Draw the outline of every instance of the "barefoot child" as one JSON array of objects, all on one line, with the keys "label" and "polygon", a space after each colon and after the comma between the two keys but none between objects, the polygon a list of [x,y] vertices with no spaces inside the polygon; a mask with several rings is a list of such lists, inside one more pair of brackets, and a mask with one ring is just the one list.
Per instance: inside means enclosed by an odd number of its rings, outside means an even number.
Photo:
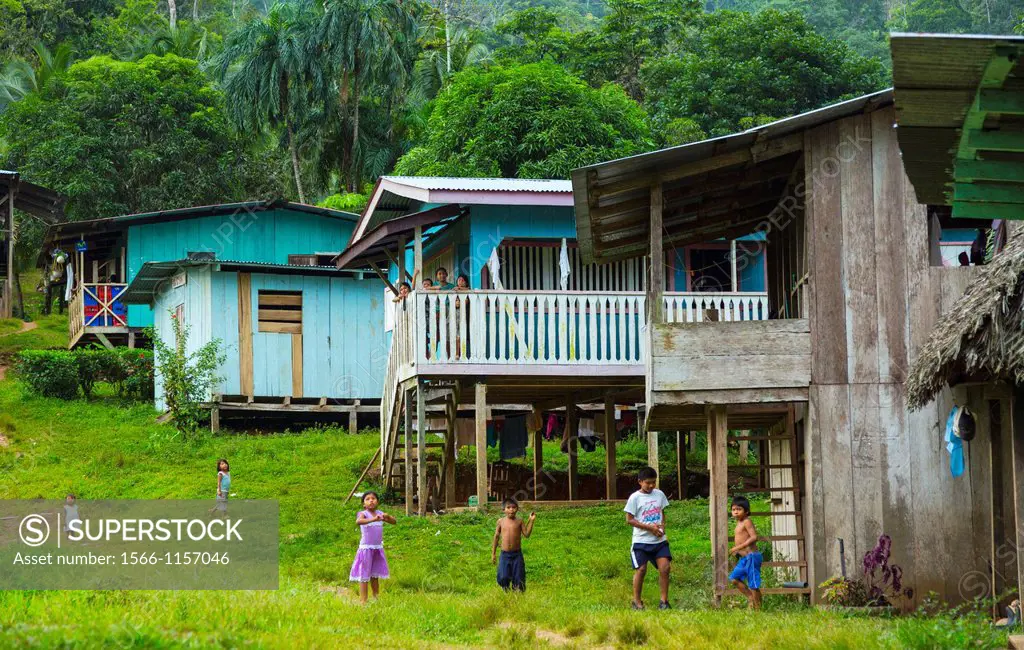
[{"label": "barefoot child", "polygon": [[669,503],[664,493],[655,487],[657,476],[656,470],[650,467],[644,467],[638,474],[639,489],[630,496],[624,509],[626,513],[626,523],[633,527],[631,555],[632,565],[635,571],[633,579],[634,598],[632,604],[633,609],[643,610],[642,591],[648,563],[652,563],[657,567],[659,574],[660,600],[659,609],[670,609],[668,598],[669,582],[672,557],[665,534],[664,509]]},{"label": "barefoot child", "polygon": [[378,511],[379,497],[375,492],[369,491],[363,495],[364,510],[358,513],[356,522],[361,528],[361,541],[350,572],[350,581],[359,582],[360,597],[361,603],[367,603],[368,583],[372,589],[373,596],[376,601],[379,594],[379,578],[389,579],[389,570],[383,548],[383,523],[396,524],[396,519],[392,516]]},{"label": "barefoot child", "polygon": [[737,554],[738,562],[729,577],[733,584],[748,600],[748,605],[753,609],[761,609],[761,572],[762,556],[755,546],[758,538],[755,526],[750,519],[750,505],[748,499],[739,495],[732,500],[731,513],[736,522],[734,537],[735,545],[729,550],[729,554]]},{"label": "barefoot child", "polygon": [[[524,522],[516,517],[519,507],[517,501],[509,497],[503,504],[505,516],[498,520],[492,544],[492,564],[497,564],[497,584],[507,591],[510,587],[514,590],[525,591],[525,583],[526,577],[524,560],[521,550],[521,537],[530,537],[536,516],[535,512],[531,513],[528,521]],[[499,563],[496,555],[497,547],[500,541],[502,549]]]},{"label": "barefoot child", "polygon": [[228,460],[221,458],[217,463],[217,483],[216,502],[214,508],[210,510],[211,515],[216,512],[219,516],[225,515],[227,511],[227,504],[229,493],[231,480]]},{"label": "barefoot child", "polygon": [[70,523],[80,519],[76,502],[76,496],[72,493],[67,493],[64,508],[64,517],[63,530],[66,536],[70,531]]}]

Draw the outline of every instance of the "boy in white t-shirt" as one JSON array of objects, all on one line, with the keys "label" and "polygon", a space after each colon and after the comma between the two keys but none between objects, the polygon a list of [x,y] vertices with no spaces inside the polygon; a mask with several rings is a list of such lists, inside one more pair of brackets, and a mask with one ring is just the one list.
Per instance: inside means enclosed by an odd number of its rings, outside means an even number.
[{"label": "boy in white t-shirt", "polygon": [[626,513],[626,523],[633,527],[632,537],[631,560],[634,569],[632,609],[643,610],[642,591],[648,563],[652,563],[657,567],[659,574],[660,600],[659,609],[670,609],[668,594],[671,563],[672,558],[665,532],[664,508],[669,504],[664,493],[656,488],[657,471],[650,467],[644,467],[638,474],[640,489],[630,496],[624,509]]}]

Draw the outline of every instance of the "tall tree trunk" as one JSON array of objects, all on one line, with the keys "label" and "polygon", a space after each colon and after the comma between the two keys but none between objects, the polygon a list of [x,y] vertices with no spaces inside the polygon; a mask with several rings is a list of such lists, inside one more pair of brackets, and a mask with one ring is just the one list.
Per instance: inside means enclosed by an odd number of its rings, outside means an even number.
[{"label": "tall tree trunk", "polygon": [[25,317],[24,299],[22,291],[20,273],[17,269],[17,266],[12,259],[10,263],[14,264],[12,294],[12,316],[24,319]]},{"label": "tall tree trunk", "polygon": [[359,191],[359,187],[361,180],[359,171],[360,157],[358,154],[360,107],[360,93],[359,80],[360,64],[357,56],[355,63],[352,77],[353,81],[353,118],[352,141],[352,152],[350,182],[350,192],[355,193]]},{"label": "tall tree trunk", "polygon": [[167,0],[168,4],[169,18],[169,25],[172,31],[176,28],[177,18],[177,11],[176,0]]},{"label": "tall tree trunk", "polygon": [[[350,76],[349,72],[346,68],[342,74],[342,78],[340,86],[340,98],[339,102],[340,122],[340,128],[344,130],[348,115],[348,102],[350,91]],[[347,192],[350,185],[350,174],[352,154],[352,142],[342,137],[341,176],[342,186]]]},{"label": "tall tree trunk", "polygon": [[192,18],[194,22],[198,22],[199,14],[199,0],[193,0]]},{"label": "tall tree trunk", "polygon": [[295,182],[300,203],[306,203],[306,200],[303,187],[301,180],[299,161],[297,151],[291,120],[287,119],[286,125],[289,141],[289,148],[291,156]]},{"label": "tall tree trunk", "polygon": [[449,4],[448,0],[447,0],[444,3],[445,38],[446,46],[446,76],[450,76],[452,71],[451,58],[451,44],[449,24],[450,23]]}]

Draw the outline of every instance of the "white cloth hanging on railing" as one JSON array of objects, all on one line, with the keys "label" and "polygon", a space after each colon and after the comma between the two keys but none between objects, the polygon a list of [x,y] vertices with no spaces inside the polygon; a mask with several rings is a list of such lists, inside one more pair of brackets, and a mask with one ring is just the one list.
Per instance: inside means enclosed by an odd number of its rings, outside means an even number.
[{"label": "white cloth hanging on railing", "polygon": [[571,267],[568,255],[567,243],[566,238],[562,238],[559,263],[560,277],[560,286],[562,291],[568,291],[568,283]]},{"label": "white cloth hanging on railing", "polygon": [[74,277],[73,264],[69,261],[66,268],[66,283],[64,301],[69,303],[71,299],[74,281]]},{"label": "white cloth hanging on railing", "polygon": [[495,246],[487,262],[487,266],[491,277],[491,283],[494,290],[500,291],[504,290],[504,288],[500,278],[500,260],[498,256],[497,248]]}]

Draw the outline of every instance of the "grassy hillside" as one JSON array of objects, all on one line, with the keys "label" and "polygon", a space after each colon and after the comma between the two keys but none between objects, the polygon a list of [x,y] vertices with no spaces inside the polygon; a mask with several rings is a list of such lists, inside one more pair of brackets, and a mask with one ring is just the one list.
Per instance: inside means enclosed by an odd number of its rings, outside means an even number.
[{"label": "grassy hillside", "polygon": [[[393,578],[383,584],[381,602],[361,607],[346,576],[357,545],[356,504],[340,505],[356,476],[370,458],[378,439],[373,433],[350,437],[337,428],[261,436],[204,436],[188,442],[172,437],[170,427],[154,424],[154,411],[147,405],[125,405],[113,400],[65,402],[23,396],[20,385],[11,378],[0,383],[0,431],[8,442],[0,447],[0,498],[59,497],[72,490],[82,498],[211,498],[216,457],[231,459],[235,498],[275,498],[281,505],[281,588],[273,592],[0,592],[0,647],[307,647],[368,646],[408,647],[466,645],[514,647],[557,646],[770,647],[774,648],[1005,647],[1005,638],[982,625],[938,619],[871,620],[800,608],[787,601],[768,599],[764,613],[708,610],[710,571],[706,501],[675,503],[666,513],[675,558],[672,589],[675,612],[629,611],[628,531],[618,506],[539,510],[534,537],[525,542],[529,591],[521,597],[498,591],[488,556],[494,515],[464,514],[408,519],[392,506],[399,523],[385,531]],[[647,600],[656,598],[651,578]]]}]

